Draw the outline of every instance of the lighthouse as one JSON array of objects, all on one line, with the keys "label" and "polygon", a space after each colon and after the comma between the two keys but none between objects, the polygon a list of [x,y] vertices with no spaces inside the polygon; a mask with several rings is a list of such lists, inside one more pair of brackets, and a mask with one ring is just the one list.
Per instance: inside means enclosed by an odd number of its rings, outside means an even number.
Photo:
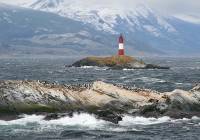
[{"label": "lighthouse", "polygon": [[118,54],[120,56],[124,56],[125,53],[124,48],[124,39],[122,35],[122,33],[119,38],[119,42],[117,43],[119,43],[119,47]]}]

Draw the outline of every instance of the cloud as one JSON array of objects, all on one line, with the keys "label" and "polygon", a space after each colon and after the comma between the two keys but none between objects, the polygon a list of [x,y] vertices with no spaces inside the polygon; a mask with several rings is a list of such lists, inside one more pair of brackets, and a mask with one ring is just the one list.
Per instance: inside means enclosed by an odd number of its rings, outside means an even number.
[{"label": "cloud", "polygon": [[185,15],[183,14],[190,15],[194,15],[199,16],[200,10],[200,1],[198,0],[147,0],[147,3],[153,8],[164,14],[173,15]]},{"label": "cloud", "polygon": [[[200,14],[200,0],[67,0],[65,1],[78,2],[82,4],[82,5],[89,6],[94,6],[92,5],[98,6],[96,5],[102,6],[115,7],[113,8],[129,9],[133,8],[136,6],[141,3],[143,3],[147,5],[160,13],[174,16],[179,15],[193,15],[196,17],[200,17],[199,12]],[[0,2],[3,2],[11,4],[20,4],[28,1],[35,1],[33,0],[0,0]]]},{"label": "cloud", "polygon": [[85,4],[86,6],[99,5],[108,6],[116,8],[129,9],[133,8],[139,4],[143,4],[147,5],[157,11],[163,14],[174,15],[181,14],[185,14],[189,15],[192,14],[199,15],[200,11],[200,0],[74,0],[72,1],[81,2],[81,4]]}]

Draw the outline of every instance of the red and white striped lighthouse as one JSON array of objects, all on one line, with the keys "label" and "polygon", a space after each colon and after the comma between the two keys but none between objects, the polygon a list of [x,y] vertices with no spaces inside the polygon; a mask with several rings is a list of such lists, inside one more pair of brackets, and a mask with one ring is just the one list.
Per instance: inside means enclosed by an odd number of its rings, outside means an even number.
[{"label": "red and white striped lighthouse", "polygon": [[119,38],[119,47],[118,54],[119,56],[123,56],[125,54],[124,47],[124,39],[122,35],[122,33]]}]

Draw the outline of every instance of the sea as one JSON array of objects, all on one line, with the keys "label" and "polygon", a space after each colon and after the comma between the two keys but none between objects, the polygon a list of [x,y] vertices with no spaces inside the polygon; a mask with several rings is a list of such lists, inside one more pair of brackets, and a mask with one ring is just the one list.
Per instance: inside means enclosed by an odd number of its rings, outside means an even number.
[{"label": "sea", "polygon": [[[33,114],[34,115],[21,114],[19,119],[7,121],[3,120],[0,120],[0,140],[69,140],[91,140],[95,139],[116,140],[195,140],[200,140],[200,118],[195,116],[189,119],[185,118],[179,119],[174,119],[167,116],[159,118],[146,118],[142,116],[134,116],[124,115],[122,121],[116,124],[95,118],[93,114],[81,113],[79,114],[75,114],[71,117],[64,117],[59,119],[46,121],[44,118],[45,116]],[[137,69],[127,70],[128,69],[120,70],[108,70],[108,68],[91,67],[87,66],[79,68],[70,68],[65,67],[77,59],[70,58],[4,58],[0,58],[0,80],[38,80],[51,82],[55,82],[59,84],[67,84],[74,85],[78,84],[91,83],[95,81],[103,81],[105,82],[133,87],[146,88],[159,91],[160,92],[168,92],[177,89],[190,90],[198,83],[200,83],[200,58],[141,58],[146,62],[156,64],[163,66],[170,66],[169,70],[165,69],[161,70],[156,69],[142,70]]]}]

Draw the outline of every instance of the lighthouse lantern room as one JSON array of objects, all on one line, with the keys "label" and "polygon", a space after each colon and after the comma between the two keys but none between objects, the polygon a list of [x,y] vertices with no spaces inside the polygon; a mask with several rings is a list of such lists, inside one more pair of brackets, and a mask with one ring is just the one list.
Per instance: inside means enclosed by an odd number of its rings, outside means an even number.
[{"label": "lighthouse lantern room", "polygon": [[122,35],[122,33],[119,38],[119,46],[118,55],[120,56],[124,56],[125,55],[124,46],[124,39]]}]

